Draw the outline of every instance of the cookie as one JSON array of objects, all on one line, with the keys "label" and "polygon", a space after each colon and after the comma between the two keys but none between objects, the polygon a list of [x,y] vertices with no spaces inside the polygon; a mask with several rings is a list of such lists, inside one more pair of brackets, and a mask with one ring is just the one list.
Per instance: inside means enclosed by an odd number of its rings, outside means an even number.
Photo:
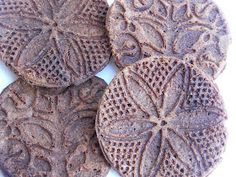
[{"label": "cookie", "polygon": [[215,79],[223,70],[225,65],[227,49],[230,42],[229,31],[221,12],[215,4],[210,0],[181,0],[177,1],[173,0],[148,0],[144,1],[134,0],[116,0],[113,4],[108,13],[107,22],[107,28],[109,32],[113,53],[116,63],[120,67],[124,67],[134,62],[146,57],[163,55],[179,58],[194,64],[206,73]]},{"label": "cookie", "polygon": [[105,82],[99,78],[93,77],[80,86],[75,86],[60,90],[56,89],[52,90],[31,86],[23,80],[18,80],[6,88],[0,96],[0,164],[1,168],[12,176],[21,177],[37,177],[41,176],[50,177],[65,177],[69,176],[84,177],[105,177],[109,170],[109,166],[102,154],[98,143],[94,126],[98,103],[106,86]]},{"label": "cookie", "polygon": [[100,104],[96,121],[96,129],[100,145],[109,163],[124,177],[132,176],[139,177],[162,176],[160,177],[178,176],[191,177],[189,176],[200,177],[207,176],[219,161],[224,150],[226,138],[226,133],[224,122],[226,115],[222,101],[217,88],[211,79],[198,69],[178,59],[163,56],[158,58],[154,57],[141,60],[132,65],[127,67],[116,76],[105,91]]},{"label": "cookie", "polygon": [[33,85],[48,87],[65,87],[73,84],[77,85],[89,79],[102,69],[108,64],[111,53],[109,42],[105,26],[105,19],[108,8],[108,3],[104,0],[56,0],[58,1],[50,0],[3,0],[0,4],[0,58],[8,65],[19,75]]}]

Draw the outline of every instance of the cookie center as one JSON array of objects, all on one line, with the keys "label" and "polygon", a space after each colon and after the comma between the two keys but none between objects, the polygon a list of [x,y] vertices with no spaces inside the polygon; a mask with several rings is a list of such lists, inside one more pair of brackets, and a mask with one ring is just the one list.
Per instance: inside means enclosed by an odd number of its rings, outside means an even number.
[{"label": "cookie center", "polygon": [[160,119],[154,116],[153,115],[150,119],[151,121],[155,123],[159,126],[161,127],[165,127],[169,124],[168,123],[166,120]]},{"label": "cookie center", "polygon": [[160,122],[160,126],[162,126],[162,127],[168,124],[167,123],[165,120],[163,120]]},{"label": "cookie center", "polygon": [[57,21],[54,20],[50,20],[49,24],[50,28],[56,31],[60,30],[59,29],[59,26]]},{"label": "cookie center", "polygon": [[58,26],[58,23],[56,21],[52,21],[51,27],[54,28]]},{"label": "cookie center", "polygon": [[54,31],[58,31],[62,32],[62,31],[59,26],[60,26],[58,21],[54,19],[52,19],[45,17],[44,19],[44,23],[50,28]]}]

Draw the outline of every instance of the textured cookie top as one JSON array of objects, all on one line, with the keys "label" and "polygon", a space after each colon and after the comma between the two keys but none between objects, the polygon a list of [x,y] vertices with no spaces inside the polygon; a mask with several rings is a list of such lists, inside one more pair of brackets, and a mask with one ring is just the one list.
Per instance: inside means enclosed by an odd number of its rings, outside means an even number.
[{"label": "textured cookie top", "polygon": [[154,176],[160,176],[164,177],[175,176],[187,176],[202,177],[207,175],[211,171],[221,158],[221,155],[224,149],[226,138],[226,133],[224,123],[226,116],[221,98],[216,87],[211,80],[202,72],[196,68],[177,59],[166,57],[151,57],[140,61],[126,68],[115,77],[106,90],[101,101],[96,121],[96,128],[100,145],[109,163],[123,176],[147,177]]},{"label": "textured cookie top", "polygon": [[68,86],[72,84],[79,84],[96,74],[99,71],[108,63],[111,51],[110,52],[109,40],[106,34],[105,23],[105,19],[108,8],[108,3],[104,0],[0,0],[0,57],[7,65],[11,66],[14,71],[28,81],[36,85],[48,87],[61,87]]},{"label": "textured cookie top", "polygon": [[228,44],[230,40],[226,23],[218,7],[210,0],[124,0],[116,0],[113,4],[109,11],[107,19],[107,26],[111,40],[113,54],[116,62],[119,67],[124,67],[140,59],[147,57],[159,55],[173,56],[193,63],[206,73],[215,78],[224,69]]},{"label": "textured cookie top", "polygon": [[4,90],[0,97],[0,166],[12,176],[19,177],[68,177],[105,177],[109,171],[109,166],[105,160],[99,147],[94,127],[98,103],[106,86],[105,82],[100,79],[94,77],[78,87],[72,87],[62,90],[52,90],[36,88],[31,86],[22,80],[18,80]]}]

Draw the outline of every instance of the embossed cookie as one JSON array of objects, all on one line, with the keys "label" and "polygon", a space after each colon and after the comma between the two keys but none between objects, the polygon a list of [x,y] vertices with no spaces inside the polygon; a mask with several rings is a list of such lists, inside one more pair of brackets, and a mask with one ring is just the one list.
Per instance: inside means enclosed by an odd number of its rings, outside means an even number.
[{"label": "embossed cookie", "polygon": [[0,167],[6,171],[12,176],[21,177],[37,177],[41,176],[48,177],[105,177],[109,170],[109,166],[102,155],[97,139],[94,126],[98,103],[106,86],[105,82],[99,78],[93,77],[80,86],[75,86],[60,90],[55,89],[51,90],[31,86],[22,80],[18,80],[5,89],[0,97]]},{"label": "embossed cookie", "polygon": [[206,73],[215,78],[223,71],[225,64],[227,50],[230,40],[229,33],[226,22],[217,6],[210,0],[147,0],[143,1],[139,0],[116,0],[113,4],[109,11],[107,19],[107,28],[109,32],[114,57],[116,62],[119,67],[123,67],[143,58],[151,56],[162,55],[171,56],[182,59],[194,64]]},{"label": "embossed cookie", "polygon": [[105,27],[105,19],[108,8],[108,3],[104,0],[16,0],[1,0],[0,5],[0,58],[18,74],[32,84],[47,87],[64,87],[73,84],[78,85],[93,76],[107,65],[110,57],[111,49],[110,51],[109,41]]},{"label": "embossed cookie", "polygon": [[96,129],[100,145],[108,161],[122,176],[127,177],[133,176],[138,177],[147,177],[154,176],[167,177],[171,176],[194,177],[203,177],[207,176],[219,161],[224,150],[226,138],[226,131],[224,125],[224,121],[226,117],[222,101],[217,88],[209,78],[201,71],[191,65],[185,63],[178,59],[167,57],[154,57],[141,60],[132,65],[127,67],[115,77],[106,90],[102,98],[96,121]]}]

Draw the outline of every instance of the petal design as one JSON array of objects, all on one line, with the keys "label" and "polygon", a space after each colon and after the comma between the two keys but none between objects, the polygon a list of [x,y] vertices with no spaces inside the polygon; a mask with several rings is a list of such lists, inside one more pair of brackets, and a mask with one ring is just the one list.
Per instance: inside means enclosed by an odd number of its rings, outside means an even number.
[{"label": "petal design", "polygon": [[199,29],[183,29],[185,30],[178,33],[177,32],[177,36],[174,41],[174,45],[173,47],[175,52],[180,53],[182,52],[187,53],[191,52],[192,48],[193,47],[195,43],[197,43],[199,39],[203,33],[203,31]]},{"label": "petal design", "polygon": [[[78,85],[92,76],[93,76],[107,64],[108,64],[111,53],[109,45],[109,40],[106,33],[105,26],[105,17],[108,9],[108,5],[105,0],[101,0],[95,1],[91,0],[87,1],[67,0],[25,0],[21,1],[13,0],[5,0],[0,5],[0,58],[3,58],[6,64],[11,66],[15,71],[25,79],[30,81],[32,84],[45,87],[65,87],[75,83]],[[85,48],[86,51],[78,50],[76,54],[71,47],[70,42],[64,43],[63,49],[59,49],[59,40],[69,40],[75,37],[81,48]],[[54,61],[50,61],[44,66],[37,62],[43,58],[52,58],[47,53],[51,48],[57,50],[53,55]],[[76,69],[86,66],[89,70],[88,73],[81,72]],[[82,45],[82,40],[86,40],[86,44]],[[32,65],[35,68],[27,68]],[[40,71],[36,70],[40,67]],[[60,16],[61,13],[65,16]],[[86,48],[89,44],[89,49]],[[87,55],[82,57],[80,55]],[[53,43],[57,43],[55,46]]]},{"label": "petal design", "polygon": [[186,164],[182,163],[183,162],[179,159],[177,154],[171,149],[167,149],[164,154],[164,156],[162,160],[163,163],[159,166],[159,168],[156,172],[154,176],[156,177],[162,176],[160,177],[166,176],[170,176],[174,175],[183,177],[184,176],[188,177],[191,176],[195,176],[193,177],[200,176],[202,175],[193,175],[193,174],[192,170],[187,167]]},{"label": "petal design", "polygon": [[29,150],[21,141],[17,140],[12,140],[8,139],[10,140],[0,140],[0,149],[4,151],[2,152],[1,150],[1,161],[4,162],[4,166],[5,166],[13,172],[15,172],[15,173],[22,169],[27,167],[30,162],[30,155]]},{"label": "petal design", "polygon": [[111,124],[111,122],[123,117],[128,119],[129,117],[123,115],[127,114],[130,114],[134,116],[139,114],[139,116],[132,118],[147,118],[148,116],[136,103],[134,99],[133,99],[128,91],[127,87],[127,83],[124,78],[122,75],[122,77],[115,79],[114,78],[113,86],[104,95],[102,100],[100,101],[103,103],[98,112],[98,117],[99,115],[100,119],[97,119],[97,125],[103,129],[104,129]]},{"label": "petal design", "polygon": [[133,72],[128,73],[130,74],[124,73],[126,79],[127,85],[127,89],[128,89],[131,96],[136,103],[144,112],[150,116],[153,116],[158,117],[158,115],[155,102],[154,99],[156,98],[155,95],[155,94],[151,88],[146,85],[145,80],[143,80],[140,76]]},{"label": "petal design", "polygon": [[172,77],[168,80],[168,82],[164,88],[163,94],[164,92],[163,99],[162,111],[163,111],[162,115],[166,117],[167,116],[172,113],[176,112],[177,109],[180,109],[181,103],[183,103],[183,99],[186,91],[186,86],[188,78],[188,72],[183,66],[179,68],[178,69],[178,70],[174,72],[173,73]]},{"label": "petal design", "polygon": [[86,167],[82,166],[86,163],[86,157],[87,145],[85,144],[86,145],[81,145],[77,146],[76,150],[71,154],[70,155],[70,156],[68,160],[67,167],[66,167],[70,174],[76,175],[76,171],[80,171],[82,169]]},{"label": "petal design", "polygon": [[[73,74],[77,76],[76,80],[83,80],[90,76],[94,75],[94,72],[98,72],[97,71],[102,69],[109,61],[110,55],[110,47],[108,46],[109,40],[107,37],[102,36],[98,36],[91,38],[87,36],[83,37],[79,37],[75,35],[71,35],[68,39],[71,46],[72,47],[67,50],[73,55],[68,55],[68,59],[69,57],[72,62],[68,62],[67,60],[63,61],[71,68],[73,68]],[[63,50],[63,46],[61,45],[60,49]],[[99,54],[96,52],[100,50]],[[74,60],[72,60],[72,57],[74,57]]]},{"label": "petal design", "polygon": [[[111,13],[109,18],[107,18],[108,23],[107,21],[106,25],[109,25],[111,23],[115,23],[117,24],[115,28],[118,30],[119,30],[123,31],[127,29],[127,21],[126,21],[124,16],[125,10],[125,9],[121,3],[117,1],[116,2],[115,1],[111,7],[111,9],[115,9],[113,10],[119,11],[112,14]],[[112,27],[108,26],[107,26],[108,29]],[[112,35],[111,33],[110,35]]]},{"label": "petal design", "polygon": [[[176,131],[169,129],[168,132],[168,136],[167,138],[171,148],[175,153],[182,163],[189,169],[196,170],[199,165],[197,160],[196,155],[193,149],[189,143],[188,145],[186,138],[185,140],[184,136],[178,134]],[[195,173],[194,171],[193,175]]]},{"label": "petal design", "polygon": [[37,124],[30,123],[26,123],[21,125],[22,128],[21,128],[26,137],[27,141],[31,142],[33,144],[37,144],[45,148],[46,148],[50,149],[53,144],[53,140],[52,133],[48,131],[48,130],[41,126]]},{"label": "petal design", "polygon": [[24,67],[30,64],[37,59],[40,53],[47,47],[48,47],[49,39],[51,32],[49,31],[45,31],[47,32],[42,32],[32,40],[31,41],[22,52],[18,61],[18,65],[20,66],[24,66]]},{"label": "petal design", "polygon": [[157,170],[155,168],[160,166],[161,161],[163,158],[163,154],[165,150],[164,148],[165,144],[164,143],[165,141],[163,136],[162,135],[162,131],[160,130],[159,132],[155,132],[148,141],[143,152],[140,167],[140,174],[142,174],[144,176],[153,176],[153,172]]},{"label": "petal design", "polygon": [[157,0],[159,1],[156,1],[156,5],[155,8],[157,8],[156,12],[157,12],[159,16],[163,17],[165,19],[167,17],[168,13],[168,7],[166,6],[166,2],[161,0]]},{"label": "petal design", "polygon": [[39,18],[35,17],[28,17],[20,15],[1,15],[0,18],[0,22],[1,26],[5,27],[6,28],[10,28],[12,30],[31,30],[42,29],[42,26],[44,26],[44,23]]},{"label": "petal design", "polygon": [[226,116],[222,110],[216,108],[204,107],[200,108],[194,110],[190,110],[179,113],[176,117],[176,119],[172,120],[171,123],[174,127],[174,125],[179,128],[181,129],[185,129],[189,130],[194,129],[199,130],[197,129],[202,129],[219,124],[221,122],[226,119]]},{"label": "petal design", "polygon": [[35,5],[37,6],[38,10],[42,16],[45,16],[52,19],[53,17],[53,13],[52,2],[49,2],[52,0],[39,0],[41,1],[37,1],[37,3]]},{"label": "petal design", "polygon": [[[77,13],[81,12],[82,9],[80,9],[84,6],[86,6],[85,1],[69,0],[69,1],[67,0],[60,9],[60,11],[58,15],[57,16],[58,19],[65,19],[65,21],[69,18],[67,17],[72,17]],[[72,12],[74,13],[71,13]]]},{"label": "petal design", "polygon": [[178,22],[182,22],[186,21],[190,19],[190,11],[189,7],[190,8],[188,3],[186,3],[186,4],[175,7],[173,11],[172,17],[173,21]]},{"label": "petal design", "polygon": [[[208,129],[223,122],[225,115],[219,93],[212,81],[192,65],[182,62],[176,58],[168,57],[152,57],[139,61],[132,65],[125,68],[111,83],[107,89],[100,104],[101,106],[97,118],[97,129],[98,137],[104,153],[109,162],[124,176],[204,176],[207,172],[204,166],[200,153],[204,154],[200,147],[196,147],[195,142],[202,141],[206,144],[204,139],[197,138],[192,141],[188,133]],[[144,146],[135,159],[133,165],[129,165],[131,157],[126,159],[127,148],[132,142],[134,147],[138,141]],[[213,144],[209,150],[210,154],[221,153],[224,145],[224,129],[219,138],[223,144],[217,143],[215,152],[213,149]],[[121,107],[124,101],[129,103],[131,99],[137,106],[138,111],[131,111]],[[204,157],[207,161],[208,165],[216,165],[214,159],[219,160],[220,155],[216,155],[216,158]],[[196,102],[195,97],[202,99],[201,104],[191,104]],[[138,112],[145,112],[142,117]],[[219,139],[216,136],[214,143]],[[194,101],[188,100],[190,97]],[[144,140],[144,136],[148,137]],[[135,164],[138,160],[138,165]],[[134,106],[130,104],[130,107]],[[130,168],[133,168],[133,172]]]},{"label": "petal design", "polygon": [[135,21],[133,23],[135,27],[136,30],[139,31],[139,35],[135,35],[140,44],[141,43],[148,46],[149,47],[154,50],[158,52],[163,53],[166,47],[165,35],[162,31],[158,30],[149,23],[145,22],[141,22]]},{"label": "petal design", "polygon": [[[65,129],[64,132],[64,143],[66,147],[72,147],[70,146],[75,145],[79,142],[84,140],[86,136],[92,136],[93,133],[94,135],[94,121],[93,117],[95,117],[96,113],[94,111],[93,115],[94,116],[88,117],[80,118],[80,120],[73,118],[71,118],[76,120],[71,122],[70,123]],[[78,117],[78,113],[77,113],[73,115],[76,117]],[[78,134],[81,134],[79,137]]]},{"label": "petal design", "polygon": [[[95,129],[94,125],[99,99],[102,95],[102,90],[106,88],[106,83],[102,80],[95,77],[89,81],[85,82],[83,86],[73,86],[62,89],[47,89],[31,86],[22,80],[19,80],[9,86],[0,96],[0,155],[0,163],[4,165],[9,173],[14,176],[25,176],[22,174],[32,174],[32,176],[43,176],[47,175],[52,176],[64,176],[62,175],[71,176],[75,169],[76,176],[81,166],[77,161],[82,153],[89,154],[86,160],[87,164],[93,163],[89,171],[92,173],[99,173],[99,176],[105,176],[109,169],[108,165],[103,158],[98,145],[94,145],[89,152],[80,149],[76,149],[80,143],[83,145],[97,140],[95,134]],[[79,98],[80,90],[90,99],[89,103]],[[86,170],[82,170],[78,173],[83,176],[87,176],[88,172]],[[73,163],[73,170],[69,171],[65,169],[71,165],[67,163]],[[22,102],[27,105],[22,111]],[[8,97],[15,97],[14,101]],[[25,96],[30,97],[30,99],[24,99]],[[101,173],[98,172],[100,167],[102,168]],[[91,92],[85,93],[87,89]],[[60,109],[62,106],[63,103],[64,109]],[[60,156],[57,156],[58,152],[60,152]],[[7,127],[7,133],[4,132]],[[94,172],[93,169],[99,169]],[[81,134],[83,136],[77,136]],[[93,152],[94,154],[90,156]]]},{"label": "petal design", "polygon": [[113,124],[111,121],[111,125],[107,126],[106,129],[102,130],[100,130],[103,135],[108,136],[113,139],[119,139],[121,138],[122,140],[129,139],[127,140],[138,139],[152,130],[152,129],[155,125],[155,123],[151,122],[148,121],[148,120],[133,118],[126,119],[124,118],[120,118],[120,119],[116,121]]},{"label": "petal design", "polygon": [[[90,2],[92,1],[85,3],[85,1],[81,3],[80,1],[73,0],[71,1],[67,1],[63,6],[60,11],[60,13],[58,17],[57,17],[60,22],[61,20],[60,26],[64,31],[73,33],[73,34],[81,36],[92,36],[96,35],[97,36],[104,35],[105,32],[103,23],[99,22],[97,22],[103,20],[102,22],[104,21],[105,17],[103,19],[101,16],[102,13],[105,13],[103,15],[106,15],[106,5],[104,1],[97,1],[97,6],[90,15],[89,15],[85,13],[90,13],[91,9],[90,6]],[[98,20],[98,21],[93,19],[97,17],[101,17]],[[73,13],[71,15],[71,12],[75,12]],[[74,8],[73,10],[70,8]],[[95,6],[94,3],[93,6]]]},{"label": "petal design", "polygon": [[33,164],[36,169],[37,167],[37,170],[44,172],[50,172],[52,168],[49,162],[45,159],[37,157],[35,157],[33,161]]},{"label": "petal design", "polygon": [[105,34],[104,26],[102,25],[90,23],[91,22],[87,21],[86,22],[81,20],[81,21],[76,22],[74,21],[71,22],[71,21],[61,24],[61,27],[65,32],[72,33],[75,35],[80,36],[93,37],[100,36],[104,36]]}]

